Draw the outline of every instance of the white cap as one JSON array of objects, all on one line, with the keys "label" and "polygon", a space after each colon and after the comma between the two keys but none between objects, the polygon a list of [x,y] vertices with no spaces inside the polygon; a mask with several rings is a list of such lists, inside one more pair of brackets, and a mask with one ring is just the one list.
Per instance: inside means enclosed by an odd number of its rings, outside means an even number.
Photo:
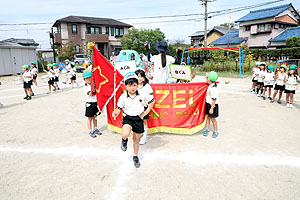
[{"label": "white cap", "polygon": [[134,78],[138,80],[138,76],[133,72],[128,72],[124,77],[124,81],[125,81],[131,78]]}]

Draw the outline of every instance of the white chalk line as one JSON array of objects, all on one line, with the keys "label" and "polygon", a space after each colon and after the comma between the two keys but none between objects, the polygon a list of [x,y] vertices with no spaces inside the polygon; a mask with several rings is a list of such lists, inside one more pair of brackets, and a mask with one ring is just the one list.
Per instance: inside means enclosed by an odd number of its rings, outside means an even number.
[{"label": "white chalk line", "polygon": [[[222,153],[223,154],[202,152],[190,151],[182,153],[172,153],[160,151],[153,151],[149,152],[143,152],[144,157],[143,162],[151,161],[159,159],[160,160],[166,160],[183,161],[195,165],[204,165],[222,163],[226,165],[242,165],[257,166],[261,165],[274,166],[288,166],[293,167],[300,168],[300,157],[293,156],[271,155],[266,155],[262,153],[253,155],[233,155]],[[117,158],[124,157],[124,153],[121,150],[93,148],[82,148],[73,146],[69,147],[57,148],[34,148],[14,147],[10,147],[0,146],[0,153],[32,153],[54,155],[60,156],[83,157],[100,157],[104,156]]]}]

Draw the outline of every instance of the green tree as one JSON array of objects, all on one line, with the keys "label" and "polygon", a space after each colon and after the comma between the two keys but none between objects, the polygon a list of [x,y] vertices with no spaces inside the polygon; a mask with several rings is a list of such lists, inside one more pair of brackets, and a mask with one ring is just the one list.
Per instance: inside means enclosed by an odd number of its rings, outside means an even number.
[{"label": "green tree", "polygon": [[63,44],[59,47],[58,48],[58,58],[60,62],[61,60],[61,62],[67,59],[71,59],[76,52],[75,51],[75,45],[72,44],[72,41],[69,42],[64,44]]},{"label": "green tree", "polygon": [[288,38],[286,42],[286,44],[287,48],[300,47],[300,37],[294,36],[289,38]]},{"label": "green tree", "polygon": [[152,55],[154,55],[158,53],[156,49],[154,48],[155,44],[159,42],[160,41],[165,40],[165,33],[161,32],[159,28],[154,29],[156,30],[150,29],[136,29],[134,28],[130,30],[129,29],[128,34],[124,35],[122,39],[121,40],[122,47],[123,49],[127,49],[134,50],[140,53],[146,53],[146,48],[145,50],[144,44],[146,43],[150,44],[150,50]]}]

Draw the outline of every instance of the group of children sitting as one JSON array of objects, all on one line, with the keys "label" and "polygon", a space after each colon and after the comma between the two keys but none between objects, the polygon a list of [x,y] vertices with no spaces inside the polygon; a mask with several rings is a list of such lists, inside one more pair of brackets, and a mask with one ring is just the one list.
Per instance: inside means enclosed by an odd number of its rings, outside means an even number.
[{"label": "group of children sitting", "polygon": [[[266,67],[266,63],[262,62],[256,62],[256,67],[252,71],[252,93],[257,95],[258,97],[262,97],[263,100],[266,100],[266,94],[268,91],[268,100],[270,100],[270,103],[273,103],[279,91],[278,104],[281,104],[281,99],[283,91],[286,93],[286,106],[291,108],[293,107],[294,97],[295,92],[297,89],[297,85],[300,80],[297,71],[298,67],[294,64],[287,68],[287,66],[283,64],[278,67],[274,73],[274,66],[270,65]],[[271,91],[274,86],[274,92],[272,97]]]}]

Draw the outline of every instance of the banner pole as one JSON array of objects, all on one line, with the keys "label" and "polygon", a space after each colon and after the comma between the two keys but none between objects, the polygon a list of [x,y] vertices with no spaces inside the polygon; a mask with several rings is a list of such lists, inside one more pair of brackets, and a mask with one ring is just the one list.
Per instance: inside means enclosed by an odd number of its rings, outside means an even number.
[{"label": "banner pole", "polygon": [[[116,69],[114,64],[113,62],[114,70],[114,90],[115,92],[116,86]],[[114,111],[115,113],[116,107],[116,96],[114,92]],[[116,117],[114,117],[114,120],[116,120]]]},{"label": "banner pole", "polygon": [[117,91],[120,87],[122,83],[122,81],[121,81],[118,86],[113,92],[113,93],[110,97],[106,102],[102,109],[101,113],[102,113],[104,109],[107,105],[109,102],[113,97],[116,93]]}]

